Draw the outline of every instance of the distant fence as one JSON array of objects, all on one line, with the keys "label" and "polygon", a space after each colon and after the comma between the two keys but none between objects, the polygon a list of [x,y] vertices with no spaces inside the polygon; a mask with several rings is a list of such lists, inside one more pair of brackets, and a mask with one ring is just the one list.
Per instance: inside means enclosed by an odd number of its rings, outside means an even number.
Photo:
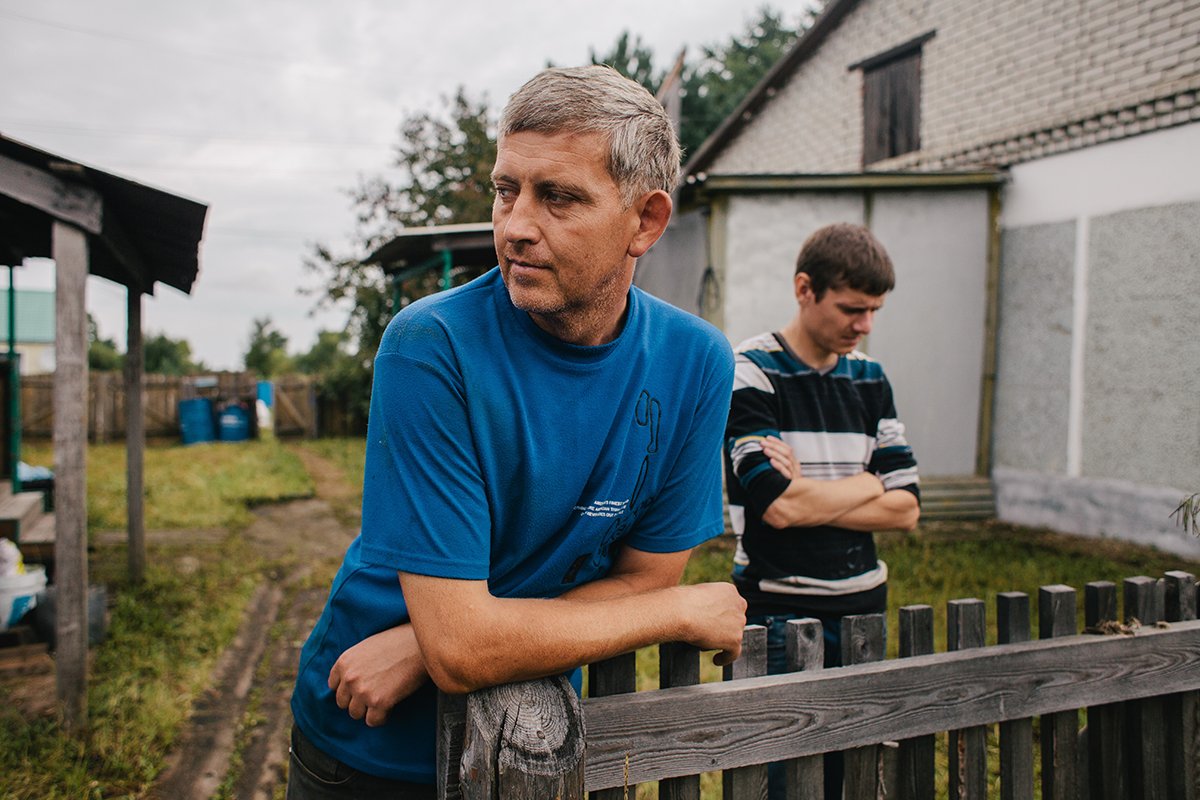
[{"label": "distant fence", "polygon": [[[789,623],[789,661],[797,673],[765,677],[766,630],[747,626],[741,659],[726,670],[726,683],[699,684],[699,652],[677,643],[660,647],[660,690],[635,692],[633,653],[589,667],[589,696],[574,713],[557,679],[499,687],[463,697],[439,695],[438,798],[581,797],[585,788],[593,800],[635,797],[637,783],[658,781],[659,798],[699,800],[699,774],[721,770],[724,799],[766,798],[766,763],[784,761],[791,799],[822,799],[823,752],[845,752],[845,800],[935,798],[935,737],[948,733],[948,797],[981,800],[988,797],[988,735],[998,739],[999,798],[1034,798],[1035,750],[1041,757],[1041,797],[1045,800],[1152,798],[1195,800],[1200,736],[1200,622],[1196,621],[1196,582],[1189,573],[1170,572],[1161,581],[1141,576],[1124,581],[1124,623],[1117,623],[1117,586],[1110,582],[1089,583],[1085,589],[1086,634],[1077,635],[1076,590],[1065,585],[1042,587],[1038,596],[1039,641],[1032,641],[1030,597],[1020,592],[997,596],[997,646],[985,646],[985,603],[973,598],[948,603],[948,652],[934,655],[932,607],[907,606],[899,610],[899,659],[885,662],[882,614],[843,619],[843,667],[824,671],[820,622],[802,619]],[[497,733],[485,730],[488,717],[505,720]],[[496,702],[509,703],[497,717]]]},{"label": "distant fence", "polygon": [[[143,385],[145,392],[144,410],[147,438],[180,436],[179,401],[199,397],[209,398],[217,404],[236,402],[245,404],[253,416],[258,377],[252,373],[223,372],[197,376],[144,375]],[[315,378],[303,374],[274,378],[274,431],[276,435],[316,437],[318,429]],[[88,435],[91,442],[122,440],[125,434],[125,385],[121,373],[90,372],[89,377],[88,410]],[[22,436],[30,440],[51,439],[53,432],[53,374],[21,376]]]}]

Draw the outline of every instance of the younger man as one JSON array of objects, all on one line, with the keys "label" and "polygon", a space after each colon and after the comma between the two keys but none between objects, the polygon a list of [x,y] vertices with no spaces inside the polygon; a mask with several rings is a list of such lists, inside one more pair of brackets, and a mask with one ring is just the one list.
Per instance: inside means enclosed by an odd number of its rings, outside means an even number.
[{"label": "younger man", "polygon": [[[813,232],[800,251],[793,283],[799,311],[782,331],[757,335],[737,346],[734,392],[726,435],[726,477],[731,522],[738,541],[733,580],[748,603],[747,622],[768,627],[769,672],[786,671],[785,630],[789,619],[812,617],[821,620],[825,634],[825,666],[840,665],[841,616],[887,611],[887,566],[876,558],[872,530],[914,528],[920,515],[916,463],[895,410],[891,388],[880,365],[855,349],[894,284],[894,268],[884,248],[864,226],[836,223]],[[840,797],[840,761],[826,759],[826,797]],[[770,798],[783,798],[782,770],[772,767]]]}]

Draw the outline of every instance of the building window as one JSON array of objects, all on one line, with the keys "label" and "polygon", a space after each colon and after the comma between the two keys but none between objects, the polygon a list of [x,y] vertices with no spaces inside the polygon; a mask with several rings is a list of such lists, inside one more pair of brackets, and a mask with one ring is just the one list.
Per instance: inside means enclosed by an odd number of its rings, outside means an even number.
[{"label": "building window", "polygon": [[879,55],[851,65],[851,70],[861,69],[863,73],[863,166],[882,160],[918,150],[920,146],[921,67],[922,44],[934,36],[933,31]]}]

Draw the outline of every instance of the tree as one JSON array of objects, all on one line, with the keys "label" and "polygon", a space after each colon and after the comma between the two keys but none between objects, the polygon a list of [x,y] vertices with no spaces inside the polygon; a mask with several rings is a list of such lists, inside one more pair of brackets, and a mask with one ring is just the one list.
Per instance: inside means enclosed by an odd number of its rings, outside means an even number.
[{"label": "tree", "polygon": [[666,73],[654,70],[653,59],[654,54],[644,43],[639,35],[634,37],[631,43],[629,31],[623,31],[608,52],[599,56],[595,50],[589,50],[589,58],[592,64],[603,64],[611,66],[621,74],[639,83],[653,94],[657,93]]},{"label": "tree", "polygon": [[175,340],[161,333],[146,339],[144,343],[144,369],[146,373],[182,376],[205,370],[203,364],[193,361],[189,343],[183,339]]},{"label": "tree", "polygon": [[124,363],[124,358],[118,350],[114,340],[101,338],[98,329],[98,324],[90,312],[86,316],[89,347],[88,352],[88,366],[90,370],[102,372],[120,371]]},{"label": "tree", "polygon": [[245,369],[264,378],[271,378],[289,371],[292,366],[292,360],[287,351],[288,339],[283,333],[274,327],[269,316],[253,320],[249,344],[244,359]]}]

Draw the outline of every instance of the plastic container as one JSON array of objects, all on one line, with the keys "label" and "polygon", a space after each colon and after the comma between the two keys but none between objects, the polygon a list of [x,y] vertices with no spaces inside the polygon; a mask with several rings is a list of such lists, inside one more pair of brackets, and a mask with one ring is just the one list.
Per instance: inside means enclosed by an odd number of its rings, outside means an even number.
[{"label": "plastic container", "polygon": [[231,404],[223,409],[219,418],[219,439],[226,442],[243,441],[249,438],[250,423],[249,414],[245,408],[236,404]]},{"label": "plastic container", "polygon": [[215,440],[215,434],[211,400],[204,398],[196,398],[179,401],[179,417],[183,444],[191,444],[209,442]]},{"label": "plastic container", "polygon": [[46,588],[46,578],[44,567],[40,565],[27,564],[25,572],[17,575],[0,577],[0,630],[5,630],[18,623],[26,613],[36,607],[38,594]]}]

